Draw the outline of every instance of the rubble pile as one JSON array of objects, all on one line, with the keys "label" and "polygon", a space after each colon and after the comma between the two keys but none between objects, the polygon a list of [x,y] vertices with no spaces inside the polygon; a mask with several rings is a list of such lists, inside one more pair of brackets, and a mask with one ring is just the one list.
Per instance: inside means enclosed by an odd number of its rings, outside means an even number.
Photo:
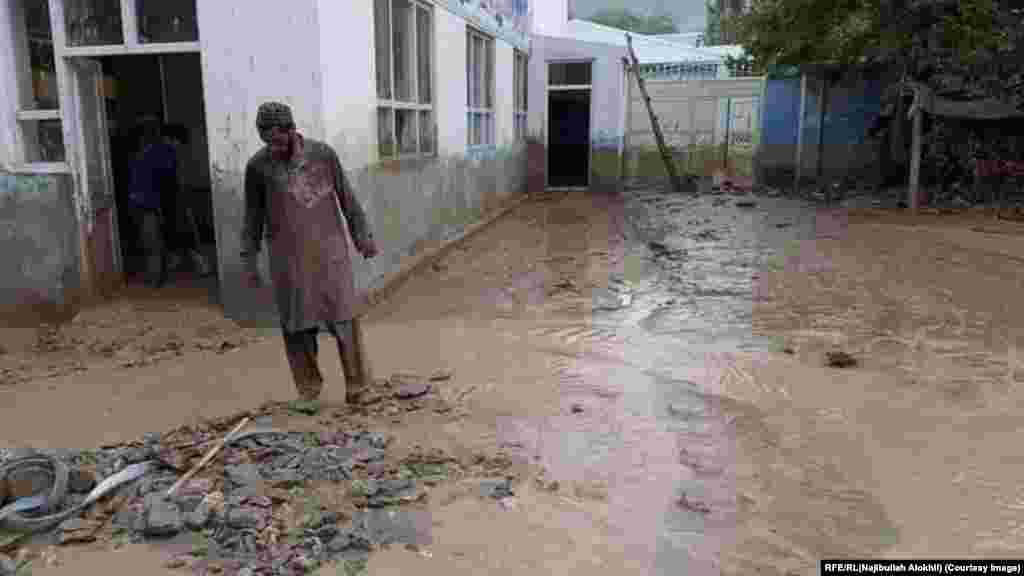
[{"label": "rubble pile", "polygon": [[[415,510],[395,508],[424,499],[424,486],[443,480],[452,461],[442,454],[416,454],[401,461],[389,456],[390,437],[373,431],[342,429],[317,432],[294,432],[270,428],[269,406],[254,418],[251,424],[226,443],[219,454],[170,494],[168,490],[223,438],[234,419],[224,419],[198,427],[183,427],[164,435],[148,434],[138,442],[91,451],[0,450],[0,576],[14,575],[16,565],[10,556],[24,540],[50,539],[55,546],[99,541],[164,543],[175,551],[167,565],[173,568],[192,568],[196,574],[257,575],[305,575],[325,562],[364,562],[375,547],[399,543],[419,545],[431,523],[419,521]],[[68,469],[65,495],[50,515],[82,505],[91,491],[103,491],[103,481],[133,465],[149,463],[142,477],[118,486],[75,513],[43,534],[16,534],[4,514],[17,502],[51,489],[57,475],[40,474],[38,468],[18,469],[14,464],[28,455],[42,455],[58,461]],[[429,378],[417,383],[406,377],[395,380],[390,399],[407,402],[427,401],[432,388]],[[338,485],[330,490],[347,496],[353,508],[347,512],[330,509],[310,493],[310,487],[326,483]],[[19,510],[20,516],[32,519],[32,511]]]}]

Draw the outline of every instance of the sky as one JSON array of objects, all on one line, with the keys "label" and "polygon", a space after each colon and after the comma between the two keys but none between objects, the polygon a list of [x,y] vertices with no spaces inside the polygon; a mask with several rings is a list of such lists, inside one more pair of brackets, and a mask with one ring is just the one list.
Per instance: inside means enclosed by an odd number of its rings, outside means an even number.
[{"label": "sky", "polygon": [[628,7],[635,11],[664,11],[673,15],[680,30],[684,32],[691,31],[703,31],[705,19],[705,0],[570,0],[570,5],[574,7],[576,17],[584,17],[604,9],[614,9]]}]

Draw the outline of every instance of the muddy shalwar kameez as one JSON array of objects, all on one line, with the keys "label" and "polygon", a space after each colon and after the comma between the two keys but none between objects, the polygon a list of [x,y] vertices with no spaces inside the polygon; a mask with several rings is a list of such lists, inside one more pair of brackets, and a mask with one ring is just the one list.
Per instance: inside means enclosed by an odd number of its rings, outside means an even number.
[{"label": "muddy shalwar kameez", "polygon": [[355,196],[335,151],[323,142],[305,139],[291,161],[274,160],[266,147],[249,160],[245,175],[245,220],[243,236],[243,257],[251,267],[264,237],[268,239],[270,270],[288,358],[298,392],[303,398],[317,398],[322,388],[323,379],[317,364],[317,334],[324,329],[337,339],[340,353],[346,354],[344,342],[351,342],[351,326],[356,298],[347,234],[351,233],[354,245],[363,247],[372,237],[364,211]]}]

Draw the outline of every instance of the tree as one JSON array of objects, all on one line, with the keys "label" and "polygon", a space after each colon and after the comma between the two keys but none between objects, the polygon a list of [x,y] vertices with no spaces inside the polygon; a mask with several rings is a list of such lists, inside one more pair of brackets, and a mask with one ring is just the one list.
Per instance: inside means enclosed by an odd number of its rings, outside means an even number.
[{"label": "tree", "polygon": [[720,45],[722,40],[721,19],[722,16],[715,1],[709,0],[706,3],[706,18],[705,29],[703,37],[705,45],[710,46]]},{"label": "tree", "polygon": [[666,13],[660,13],[648,15],[638,14],[628,9],[617,9],[613,10],[602,10],[585,19],[591,22],[640,34],[667,34],[678,33],[679,29],[671,15]]},{"label": "tree", "polygon": [[731,22],[749,57],[765,67],[817,64],[827,64],[842,69],[875,64],[893,66],[907,79],[923,82],[935,81],[950,75],[959,76],[991,93],[998,92],[998,84],[1006,85],[1005,77],[1021,70],[1022,23],[1020,10],[1015,9],[1011,0],[753,0],[750,10]]}]

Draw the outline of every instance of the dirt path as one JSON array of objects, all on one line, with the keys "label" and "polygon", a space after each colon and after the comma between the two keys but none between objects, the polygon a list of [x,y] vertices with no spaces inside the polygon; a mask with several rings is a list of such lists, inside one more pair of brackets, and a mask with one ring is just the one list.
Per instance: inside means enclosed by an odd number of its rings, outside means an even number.
[{"label": "dirt path", "polygon": [[[511,509],[480,497],[477,478],[442,486],[430,497],[431,545],[420,551],[394,549],[373,555],[370,573],[477,574],[814,574],[822,556],[1007,556],[1024,549],[1024,492],[1013,479],[1024,475],[1024,459],[1014,449],[1022,427],[1014,411],[1023,399],[1013,352],[1024,320],[1013,303],[1020,284],[1017,237],[970,231],[983,223],[860,213],[812,213],[816,238],[757,237],[754,243],[778,245],[777,256],[763,260],[750,275],[727,249],[685,244],[707,301],[663,291],[648,247],[625,241],[627,205],[604,197],[570,196],[528,203],[411,281],[366,320],[368,350],[376,373],[453,371],[454,376],[438,393],[458,408],[453,415],[414,413],[367,422],[395,435],[400,445],[438,447],[458,456],[507,453],[520,480]],[[86,447],[123,441],[202,417],[222,416],[292,396],[279,336],[235,329],[204,307],[180,302],[163,315],[122,301],[42,339],[24,334],[4,343],[8,383],[0,386],[0,438],[37,447]],[[164,574],[162,553],[135,546],[116,553],[82,549],[62,552],[63,563],[35,574],[71,574],[116,560],[135,574]],[[748,301],[745,321],[732,329],[770,344],[749,349],[724,340],[702,340],[717,317],[698,316],[723,294]],[[678,234],[746,227],[762,216],[710,201],[681,210]],[[79,370],[46,379],[22,365],[58,354],[30,349],[37,341],[65,343],[59,354],[79,358]],[[155,328],[145,333],[156,342],[173,332],[182,343],[156,350],[159,361],[125,366],[116,359],[153,353],[121,327],[126,318]],[[862,361],[852,370],[824,368],[821,354],[839,346]],[[628,285],[634,302],[623,310],[604,311],[616,280]],[[96,354],[87,351],[117,337],[130,352]],[[698,335],[668,329],[665,318],[692,319]],[[344,389],[339,375],[327,385],[327,402],[341,404]],[[341,374],[334,354],[323,353],[324,374]],[[736,278],[747,276],[750,296],[742,296]]]}]

